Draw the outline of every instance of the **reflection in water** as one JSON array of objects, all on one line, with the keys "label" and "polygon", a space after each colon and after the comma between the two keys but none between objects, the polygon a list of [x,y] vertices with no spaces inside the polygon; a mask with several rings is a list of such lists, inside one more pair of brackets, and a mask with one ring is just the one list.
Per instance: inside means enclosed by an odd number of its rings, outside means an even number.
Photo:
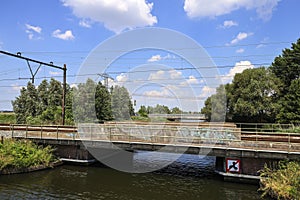
[{"label": "reflection in water", "polygon": [[[6,176],[0,176],[0,199],[101,199],[117,199],[140,200],[170,199],[174,200],[178,199],[182,200],[187,199],[191,200],[196,199],[237,199],[246,200],[259,199],[259,195],[257,192],[257,186],[230,183],[221,181],[213,172],[215,159],[212,157],[206,157],[194,155],[183,155],[174,163],[156,172],[144,174],[129,174],[116,171],[112,169],[99,166],[84,167],[65,165],[55,169],[25,174]],[[148,166],[154,166],[159,163],[166,162],[176,155],[165,153],[156,153],[146,156],[141,151],[134,158],[137,162],[139,167]]]}]

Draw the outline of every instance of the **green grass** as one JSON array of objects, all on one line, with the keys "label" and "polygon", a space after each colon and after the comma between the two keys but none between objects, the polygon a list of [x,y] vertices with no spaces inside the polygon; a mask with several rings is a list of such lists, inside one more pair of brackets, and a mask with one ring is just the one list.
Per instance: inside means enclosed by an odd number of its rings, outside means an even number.
[{"label": "green grass", "polygon": [[12,124],[16,123],[16,117],[14,113],[0,113],[0,123],[7,124]]},{"label": "green grass", "polygon": [[41,165],[49,166],[51,162],[55,161],[55,157],[52,155],[53,150],[50,146],[43,148],[39,146],[38,146],[30,141],[21,140],[17,140],[17,141],[11,139],[7,139],[2,143],[0,143],[0,170],[9,169],[15,169],[33,167]]},{"label": "green grass", "polygon": [[263,192],[262,196],[269,195],[273,197],[273,198],[282,199],[300,199],[300,163],[292,161],[293,162],[288,162],[284,161],[286,162],[280,162],[278,167],[276,168],[278,169],[273,169],[266,166],[265,167],[261,172],[261,186],[260,191],[264,191]]}]

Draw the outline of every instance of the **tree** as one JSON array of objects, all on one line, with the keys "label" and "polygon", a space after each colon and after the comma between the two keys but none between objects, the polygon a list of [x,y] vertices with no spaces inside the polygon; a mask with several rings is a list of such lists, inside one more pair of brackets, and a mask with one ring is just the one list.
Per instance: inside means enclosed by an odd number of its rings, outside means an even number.
[{"label": "tree", "polygon": [[291,49],[283,49],[282,54],[275,58],[270,68],[275,75],[284,83],[283,87],[281,91],[283,96],[288,93],[288,89],[291,84],[293,80],[300,78],[300,39],[298,39],[296,43],[293,43]]},{"label": "tree", "polygon": [[207,120],[207,121],[211,121],[212,109],[212,104],[211,99],[215,97],[213,95],[209,97],[205,100],[204,105],[204,106],[201,110],[201,114],[205,114],[204,115]]},{"label": "tree", "polygon": [[226,119],[226,109],[227,107],[226,90],[224,85],[220,85],[216,90],[216,94],[214,94],[206,99],[205,104],[205,106],[201,109],[201,113],[204,114],[207,120],[213,122],[224,122]]},{"label": "tree", "polygon": [[17,100],[13,101],[12,100],[13,109],[16,115],[16,122],[20,124],[25,124],[26,122],[26,118],[29,116],[26,116],[27,111],[26,105],[27,93],[27,89],[24,87],[22,87],[20,91],[20,96],[15,99]]},{"label": "tree", "polygon": [[131,116],[134,116],[134,111],[130,96],[128,91],[125,87],[115,86],[112,90],[111,98],[112,106],[112,110],[113,118],[116,120],[126,120],[130,119]]},{"label": "tree", "polygon": [[209,121],[224,121],[224,115],[226,112],[226,121],[243,122],[274,122],[279,109],[279,105],[278,103],[281,86],[281,81],[268,69],[261,67],[262,68],[249,69],[245,70],[241,73],[235,75],[232,83],[217,88],[216,93],[206,99],[205,104],[201,111]]},{"label": "tree", "polygon": [[171,109],[171,114],[182,114],[182,110],[179,109],[181,108],[175,107]]},{"label": "tree", "polygon": [[[30,82],[28,82],[27,87],[22,88],[19,96],[12,103],[15,114],[17,119],[17,123],[40,124],[60,124],[62,120],[62,110],[61,106],[62,100],[62,89],[61,84],[59,81],[52,79],[50,86],[47,81],[48,80],[43,80],[37,88]],[[70,87],[68,84],[66,94],[67,98],[66,105],[66,118],[67,124],[73,124],[72,108],[72,99],[73,99]]]},{"label": "tree", "polygon": [[300,122],[300,79],[296,79],[292,81],[287,93],[282,100],[281,103],[282,106],[280,111],[277,117],[278,122],[283,123],[292,123],[299,124]]},{"label": "tree", "polygon": [[111,99],[111,96],[109,92],[105,86],[100,82],[99,82],[96,87],[95,96],[95,108],[97,119],[100,121],[107,121],[112,119]]},{"label": "tree", "polygon": [[44,79],[38,87],[37,90],[39,98],[38,107],[38,115],[42,114],[42,112],[46,110],[48,106],[49,92],[49,84],[47,80],[45,78],[45,81]]},{"label": "tree", "polygon": [[39,100],[37,91],[34,85],[30,82],[28,82],[27,87],[27,95],[26,102],[25,107],[26,105],[26,111],[25,115],[27,116],[31,116],[33,117],[37,116],[38,112],[38,102]]},{"label": "tree", "polygon": [[244,70],[241,74],[236,74],[233,80],[231,88],[231,95],[229,101],[230,106],[232,113],[233,121],[238,122],[274,122],[277,113],[279,108],[278,103],[278,97],[280,92],[281,84],[280,80],[274,76],[274,74],[269,70],[263,67],[259,68],[251,69]]},{"label": "tree", "polygon": [[52,78],[50,81],[49,90],[49,95],[50,93],[48,100],[48,106],[54,107],[58,106],[62,106],[62,103],[63,89],[61,84],[62,83]]},{"label": "tree", "polygon": [[95,109],[95,96],[96,84],[93,80],[89,79],[87,79],[86,83],[81,83],[79,84],[77,89],[74,89],[73,108],[74,120],[81,123],[86,122],[84,123],[91,122],[95,122],[97,119]]},{"label": "tree", "polygon": [[138,111],[139,116],[144,117],[148,117],[147,109],[143,104]]},{"label": "tree", "polygon": [[158,114],[171,114],[171,112],[169,108],[168,107],[168,106],[158,104],[154,107],[149,107],[149,113]]}]

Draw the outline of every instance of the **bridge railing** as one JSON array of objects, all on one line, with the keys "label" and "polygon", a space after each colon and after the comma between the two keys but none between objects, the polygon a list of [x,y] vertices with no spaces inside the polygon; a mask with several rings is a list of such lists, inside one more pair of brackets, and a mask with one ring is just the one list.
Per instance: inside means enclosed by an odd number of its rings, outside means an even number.
[{"label": "bridge railing", "polygon": [[253,128],[253,125],[249,124],[241,126],[238,123],[237,127],[229,126],[222,127],[214,126],[174,126],[168,125],[166,126],[157,124],[155,125],[140,125],[116,123],[117,124],[83,124],[78,127],[68,126],[40,126],[18,125],[0,125],[0,135],[17,138],[29,138],[64,140],[98,140],[116,142],[127,142],[131,143],[135,142],[168,144],[197,145],[203,145],[208,144],[217,146],[221,146],[258,149],[265,148],[278,150],[300,151],[300,133],[296,133],[292,131],[286,131],[292,129],[285,129],[281,131],[277,131],[275,124],[272,128],[264,126],[263,129],[258,126]]},{"label": "bridge railing", "polygon": [[0,124],[0,135],[9,138],[29,138],[27,139],[33,138],[48,139],[46,138],[53,139],[59,139],[64,138],[75,139],[77,134],[77,127],[71,126],[62,126],[58,125],[54,126],[53,125],[49,126],[41,125],[40,126],[36,125],[32,125],[12,124]]}]

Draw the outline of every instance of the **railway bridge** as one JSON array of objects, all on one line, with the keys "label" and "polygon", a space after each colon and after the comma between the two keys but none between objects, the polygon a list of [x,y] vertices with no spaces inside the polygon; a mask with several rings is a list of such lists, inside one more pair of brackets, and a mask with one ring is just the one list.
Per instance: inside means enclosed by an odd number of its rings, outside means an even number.
[{"label": "railway bridge", "polygon": [[[56,153],[63,161],[74,161],[84,163],[88,163],[97,160],[109,165],[115,162],[121,162],[121,166],[129,166],[133,159],[133,153],[127,155],[127,152],[148,151],[168,152],[181,154],[185,153],[202,155],[215,156],[216,158],[215,168],[217,173],[221,174],[226,179],[258,180],[259,176],[258,171],[263,168],[265,164],[269,164],[287,159],[296,160],[300,158],[300,133],[294,133],[293,127],[284,127],[283,125],[259,124],[239,124],[217,123],[143,123],[112,122],[103,124],[81,124],[77,127],[67,126],[40,126],[18,125],[8,125],[4,124],[0,125],[0,135],[20,139],[28,139],[39,144],[46,145],[53,145],[56,149]],[[125,171],[132,170],[127,168]]]}]

